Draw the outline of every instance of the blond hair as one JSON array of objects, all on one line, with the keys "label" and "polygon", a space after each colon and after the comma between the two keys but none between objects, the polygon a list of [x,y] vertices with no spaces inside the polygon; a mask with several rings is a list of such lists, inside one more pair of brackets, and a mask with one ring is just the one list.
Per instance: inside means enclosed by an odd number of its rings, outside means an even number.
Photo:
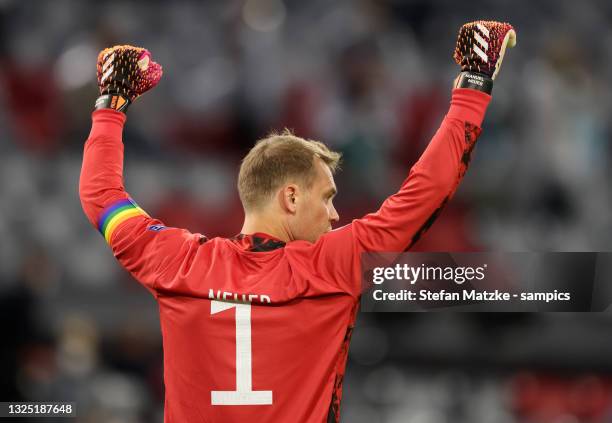
[{"label": "blond hair", "polygon": [[283,184],[290,181],[303,183],[306,189],[311,187],[316,174],[314,165],[316,157],[320,158],[330,169],[333,174],[338,169],[340,160],[341,154],[331,150],[322,142],[304,139],[296,136],[286,128],[282,133],[271,133],[266,137],[257,141],[255,145],[243,159],[241,165],[238,180],[238,190],[245,212],[260,209]]}]

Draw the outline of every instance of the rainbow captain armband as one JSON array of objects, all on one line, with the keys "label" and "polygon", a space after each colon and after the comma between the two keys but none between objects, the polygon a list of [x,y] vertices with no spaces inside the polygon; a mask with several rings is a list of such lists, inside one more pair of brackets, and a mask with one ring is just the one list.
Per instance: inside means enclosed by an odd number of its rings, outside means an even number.
[{"label": "rainbow captain armband", "polygon": [[132,217],[141,216],[149,217],[147,213],[138,206],[135,202],[128,198],[116,202],[105,209],[98,222],[98,229],[109,245],[113,233],[118,226]]}]

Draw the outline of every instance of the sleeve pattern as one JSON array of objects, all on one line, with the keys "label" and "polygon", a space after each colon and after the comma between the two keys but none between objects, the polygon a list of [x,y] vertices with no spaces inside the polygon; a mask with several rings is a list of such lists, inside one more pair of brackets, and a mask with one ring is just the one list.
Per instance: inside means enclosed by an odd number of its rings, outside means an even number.
[{"label": "sleeve pattern", "polygon": [[415,234],[407,248],[403,251],[408,251],[434,223],[450,199],[466,172],[470,162],[472,153],[477,140],[481,133],[481,128],[469,122],[465,122],[464,127],[465,147],[462,156],[456,183],[453,189],[443,200],[440,204]]}]

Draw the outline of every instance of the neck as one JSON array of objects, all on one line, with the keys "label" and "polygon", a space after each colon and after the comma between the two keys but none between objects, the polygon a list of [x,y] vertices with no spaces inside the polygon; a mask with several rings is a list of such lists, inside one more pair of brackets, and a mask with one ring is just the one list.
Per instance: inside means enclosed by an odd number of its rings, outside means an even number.
[{"label": "neck", "polygon": [[288,229],[284,227],[278,216],[266,216],[263,212],[262,214],[250,213],[251,214],[246,214],[241,233],[247,235],[257,233],[265,233],[286,243],[290,242],[292,238]]}]

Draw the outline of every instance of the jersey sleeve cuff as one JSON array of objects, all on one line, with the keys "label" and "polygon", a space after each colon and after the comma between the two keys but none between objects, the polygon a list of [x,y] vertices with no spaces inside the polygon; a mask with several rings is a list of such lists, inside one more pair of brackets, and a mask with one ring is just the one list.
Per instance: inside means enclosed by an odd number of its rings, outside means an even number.
[{"label": "jersey sleeve cuff", "polygon": [[94,111],[92,114],[92,126],[89,138],[91,138],[97,135],[105,135],[114,138],[121,139],[124,125],[126,121],[126,114],[110,109],[100,109]]},{"label": "jersey sleeve cuff", "polygon": [[485,113],[491,99],[491,96],[483,92],[465,88],[457,88],[452,90],[451,106],[446,118],[454,118],[462,121],[469,122],[481,128]]}]

